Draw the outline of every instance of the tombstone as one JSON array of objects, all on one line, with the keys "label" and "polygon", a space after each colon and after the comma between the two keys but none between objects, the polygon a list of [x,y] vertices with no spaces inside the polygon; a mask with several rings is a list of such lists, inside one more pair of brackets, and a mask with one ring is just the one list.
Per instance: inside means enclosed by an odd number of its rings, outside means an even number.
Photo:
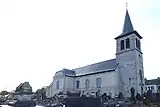
[{"label": "tombstone", "polygon": [[102,96],[102,102],[106,102],[107,100],[107,94],[105,92]]},{"label": "tombstone", "polygon": [[121,92],[119,92],[118,97],[121,101],[122,100],[124,99],[123,93]]}]

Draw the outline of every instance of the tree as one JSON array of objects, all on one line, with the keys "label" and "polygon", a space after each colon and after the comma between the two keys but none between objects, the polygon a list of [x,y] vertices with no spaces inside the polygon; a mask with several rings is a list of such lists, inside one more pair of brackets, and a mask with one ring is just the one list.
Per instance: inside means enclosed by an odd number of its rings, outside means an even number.
[{"label": "tree", "polygon": [[40,99],[44,100],[46,97],[46,88],[43,87],[43,88],[37,90],[35,93],[39,99]]},{"label": "tree", "polygon": [[7,95],[10,93],[8,91],[4,90],[0,92],[0,95],[4,95],[2,96]]}]

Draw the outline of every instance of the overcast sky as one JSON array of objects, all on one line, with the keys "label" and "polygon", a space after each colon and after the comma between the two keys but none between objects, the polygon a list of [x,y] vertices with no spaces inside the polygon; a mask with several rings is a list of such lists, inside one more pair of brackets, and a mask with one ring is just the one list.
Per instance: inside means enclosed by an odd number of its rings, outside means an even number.
[{"label": "overcast sky", "polygon": [[[15,89],[16,86],[25,81],[29,81],[34,90],[50,84],[56,71],[66,68],[71,69],[94,63],[110,59],[115,58],[116,46],[116,41],[113,39],[120,34],[121,34],[124,20],[126,7],[125,4],[126,0],[0,0],[0,74],[0,91],[5,89],[9,91]],[[134,28],[143,37],[142,44],[142,50],[144,54],[144,69],[145,75],[148,79],[157,78],[160,74],[159,66],[160,54],[159,48],[160,44],[159,40],[160,38],[160,0],[128,0],[128,8]]]}]

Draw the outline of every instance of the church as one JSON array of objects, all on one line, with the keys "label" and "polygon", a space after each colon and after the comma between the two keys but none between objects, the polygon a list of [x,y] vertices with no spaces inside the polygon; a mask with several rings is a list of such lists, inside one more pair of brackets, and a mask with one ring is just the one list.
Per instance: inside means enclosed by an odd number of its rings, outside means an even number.
[{"label": "church", "polygon": [[68,92],[66,91],[75,92],[79,92],[85,94],[94,93],[98,93],[101,95],[104,93],[111,94],[109,95],[113,96],[117,95],[120,91],[126,97],[130,97],[130,90],[134,88],[136,94],[138,91],[138,93],[142,94],[144,90],[144,84],[145,86],[144,80],[143,59],[143,54],[141,50],[141,40],[142,38],[139,33],[135,30],[134,30],[127,8],[126,11],[123,28],[121,34],[114,38],[116,41],[116,58],[100,62],[82,67],[73,69],[63,69],[55,73],[52,83],[47,87],[46,92],[47,97],[51,97],[60,92]]}]

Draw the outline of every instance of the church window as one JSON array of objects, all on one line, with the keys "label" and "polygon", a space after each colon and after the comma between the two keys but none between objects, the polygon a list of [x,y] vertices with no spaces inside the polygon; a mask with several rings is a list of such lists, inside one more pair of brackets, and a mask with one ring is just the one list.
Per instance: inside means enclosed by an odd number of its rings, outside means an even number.
[{"label": "church window", "polygon": [[129,78],[129,85],[131,85],[131,78]]},{"label": "church window", "polygon": [[140,51],[140,39],[139,41],[136,37],[136,46]]},{"label": "church window", "polygon": [[89,79],[86,79],[85,82],[85,88],[89,88],[90,83]]},{"label": "church window", "polygon": [[101,88],[101,78],[97,78],[96,80],[96,84],[97,88]]},{"label": "church window", "polygon": [[128,37],[126,40],[126,48],[130,48],[130,39]]},{"label": "church window", "polygon": [[56,84],[56,89],[59,89],[59,81],[57,81]]},{"label": "church window", "polygon": [[125,49],[124,48],[124,40],[121,40],[120,42],[121,46],[121,50]]},{"label": "church window", "polygon": [[142,71],[140,70],[139,69],[139,74],[141,82],[143,81]]},{"label": "church window", "polygon": [[76,87],[78,90],[80,83],[80,81],[76,81]]}]

